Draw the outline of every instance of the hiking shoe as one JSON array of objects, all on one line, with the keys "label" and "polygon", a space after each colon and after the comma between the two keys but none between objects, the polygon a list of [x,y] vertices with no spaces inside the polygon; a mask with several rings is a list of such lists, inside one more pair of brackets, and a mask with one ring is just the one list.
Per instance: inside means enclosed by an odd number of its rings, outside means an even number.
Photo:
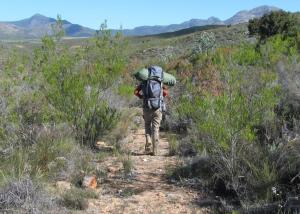
[{"label": "hiking shoe", "polygon": [[152,152],[150,147],[145,147],[145,152],[146,156],[147,154],[151,154]]},{"label": "hiking shoe", "polygon": [[155,145],[153,145],[153,150],[151,155],[153,156],[157,156],[157,152],[158,154],[157,150],[157,146]]},{"label": "hiking shoe", "polygon": [[157,156],[157,153],[151,152],[150,155],[153,156]]}]

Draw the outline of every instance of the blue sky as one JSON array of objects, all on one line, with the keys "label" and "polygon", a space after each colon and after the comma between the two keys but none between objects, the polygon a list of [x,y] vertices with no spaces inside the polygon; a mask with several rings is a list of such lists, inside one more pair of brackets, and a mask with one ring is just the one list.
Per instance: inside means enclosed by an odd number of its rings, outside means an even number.
[{"label": "blue sky", "polygon": [[96,29],[98,29],[101,23],[106,19],[110,28],[118,28],[122,25],[124,29],[144,25],[163,25],[183,22],[193,18],[201,18],[205,19],[211,16],[215,16],[223,20],[228,18],[237,12],[244,9],[250,9],[262,5],[267,5],[276,6],[291,12],[300,11],[300,0],[203,0],[114,0],[26,0],[5,0],[1,2],[0,13],[0,21],[8,21],[17,20],[29,17],[36,13],[39,13],[51,17],[55,17],[59,14],[65,19],[73,23],[79,24]]}]

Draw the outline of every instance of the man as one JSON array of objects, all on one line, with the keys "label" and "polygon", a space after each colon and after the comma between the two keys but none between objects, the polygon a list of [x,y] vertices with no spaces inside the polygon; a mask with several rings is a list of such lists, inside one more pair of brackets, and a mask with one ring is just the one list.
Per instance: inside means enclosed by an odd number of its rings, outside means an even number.
[{"label": "man", "polygon": [[[157,149],[159,141],[159,129],[162,118],[162,112],[165,107],[163,100],[168,94],[167,88],[162,84],[163,79],[157,80],[151,79],[151,73],[158,71],[163,73],[162,69],[157,66],[152,66],[148,68],[149,76],[150,80],[144,81],[135,88],[134,94],[141,99],[143,99],[143,116],[145,123],[145,138],[146,136],[145,153],[148,154],[157,155]],[[161,95],[159,96],[155,96],[149,99],[149,93],[146,91],[149,91],[149,87],[153,82],[153,86],[150,86],[150,90],[156,88],[161,91],[157,92]],[[158,108],[152,108],[148,101],[157,100],[159,99],[160,104]],[[159,89],[154,85],[160,85]],[[151,149],[151,143],[152,145],[152,152]]]}]

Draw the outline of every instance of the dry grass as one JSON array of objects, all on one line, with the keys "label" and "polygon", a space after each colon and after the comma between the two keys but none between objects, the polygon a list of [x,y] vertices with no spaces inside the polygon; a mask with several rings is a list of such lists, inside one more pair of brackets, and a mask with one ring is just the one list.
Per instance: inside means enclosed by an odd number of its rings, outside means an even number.
[{"label": "dry grass", "polygon": [[88,206],[87,199],[97,199],[98,197],[97,193],[96,193],[92,190],[75,188],[75,189],[68,190],[67,192],[63,194],[61,202],[61,204],[69,209],[81,210],[85,210]]},{"label": "dry grass", "polygon": [[64,209],[59,207],[58,203],[56,198],[51,196],[44,191],[29,178],[25,178],[21,180],[9,182],[0,189],[0,210],[5,212],[18,212],[21,210],[25,213],[43,213],[50,210],[55,212],[59,210],[60,213],[64,213]]}]

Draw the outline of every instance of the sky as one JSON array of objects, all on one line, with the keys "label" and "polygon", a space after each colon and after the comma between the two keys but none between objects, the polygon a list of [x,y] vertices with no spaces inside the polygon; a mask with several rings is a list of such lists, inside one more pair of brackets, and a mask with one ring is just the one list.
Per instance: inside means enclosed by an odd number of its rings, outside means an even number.
[{"label": "sky", "polygon": [[55,18],[59,14],[62,18],[71,22],[95,29],[99,29],[99,26],[107,19],[108,27],[118,29],[121,25],[123,29],[132,28],[145,25],[160,25],[177,24],[194,18],[201,19],[205,19],[214,16],[224,20],[231,17],[237,12],[241,10],[248,10],[258,6],[264,5],[275,6],[291,12],[300,11],[300,0],[2,0],[0,10],[0,21],[14,21],[30,17],[34,14],[39,13],[46,16]]}]

